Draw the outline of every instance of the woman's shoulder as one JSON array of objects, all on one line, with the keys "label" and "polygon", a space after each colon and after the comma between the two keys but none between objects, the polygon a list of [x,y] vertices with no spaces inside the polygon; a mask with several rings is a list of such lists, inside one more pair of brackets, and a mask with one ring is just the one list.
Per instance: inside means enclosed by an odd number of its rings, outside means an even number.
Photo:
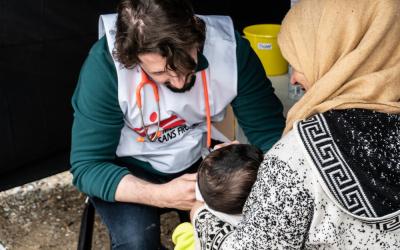
[{"label": "woman's shoulder", "polygon": [[279,140],[275,143],[273,147],[265,154],[265,158],[275,158],[285,162],[290,165],[298,166],[297,165],[301,166],[305,164],[305,159],[303,152],[301,148],[301,142],[298,137],[295,130],[291,130]]},{"label": "woman's shoulder", "polygon": [[306,156],[297,131],[295,130],[291,130],[285,135],[265,154],[263,162],[259,172],[260,178],[266,180],[272,178],[283,183],[290,183],[290,185],[295,185],[294,182],[303,187],[310,190],[315,190],[315,185],[318,183],[316,177],[313,173],[313,170]]}]

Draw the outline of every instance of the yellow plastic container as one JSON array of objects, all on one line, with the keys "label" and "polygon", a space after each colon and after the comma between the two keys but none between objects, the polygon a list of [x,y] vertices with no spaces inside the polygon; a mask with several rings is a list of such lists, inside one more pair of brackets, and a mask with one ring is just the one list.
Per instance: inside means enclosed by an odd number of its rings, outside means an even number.
[{"label": "yellow plastic container", "polygon": [[288,71],[288,65],[287,61],[283,57],[279,47],[277,43],[277,36],[280,30],[280,25],[276,24],[258,24],[254,25],[248,26],[243,29],[245,36],[249,41],[251,46],[257,55],[260,59],[265,70],[268,76],[272,76],[286,74]]}]

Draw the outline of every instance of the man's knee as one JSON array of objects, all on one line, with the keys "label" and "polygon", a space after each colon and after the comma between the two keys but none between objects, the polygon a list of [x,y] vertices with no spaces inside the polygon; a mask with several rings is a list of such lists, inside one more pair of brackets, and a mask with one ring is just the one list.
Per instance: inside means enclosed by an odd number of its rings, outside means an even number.
[{"label": "man's knee", "polygon": [[134,250],[138,249],[143,250],[155,250],[160,248],[160,231],[159,227],[155,222],[142,230],[137,230],[123,233],[121,232],[111,235],[112,245],[112,249],[121,250]]},{"label": "man's knee", "polygon": [[160,244],[160,219],[158,209],[151,207],[137,204],[125,203],[109,203],[96,199],[94,202],[96,209],[99,213],[103,221],[106,225],[109,231],[111,237],[113,249],[144,249],[142,250],[151,249],[158,249]]},{"label": "man's knee", "polygon": [[160,245],[160,225],[155,222],[146,225],[142,224],[140,225],[136,224],[128,225],[127,224],[118,226],[116,227],[114,224],[114,228],[110,232],[111,234],[112,248],[120,250],[125,249],[130,249],[152,250],[159,249]]}]

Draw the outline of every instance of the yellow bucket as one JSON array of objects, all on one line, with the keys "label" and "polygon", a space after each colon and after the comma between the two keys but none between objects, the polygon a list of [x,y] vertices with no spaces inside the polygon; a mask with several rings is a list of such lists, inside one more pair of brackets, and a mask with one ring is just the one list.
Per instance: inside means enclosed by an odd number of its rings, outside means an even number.
[{"label": "yellow bucket", "polygon": [[288,73],[288,63],[283,57],[277,43],[277,36],[280,30],[280,25],[276,24],[258,24],[256,25],[252,25],[244,28],[243,32],[245,36],[249,41],[251,46],[261,61],[265,71],[268,76],[280,75]]}]

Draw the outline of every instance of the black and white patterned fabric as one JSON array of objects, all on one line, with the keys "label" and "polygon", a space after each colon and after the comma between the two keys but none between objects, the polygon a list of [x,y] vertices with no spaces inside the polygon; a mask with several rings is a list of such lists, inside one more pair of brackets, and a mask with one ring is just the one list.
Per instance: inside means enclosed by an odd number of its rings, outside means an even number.
[{"label": "black and white patterned fabric", "polygon": [[[224,223],[205,209],[199,212],[195,224],[201,244],[201,249],[258,249],[260,245],[265,249],[269,249],[273,248],[277,241],[280,245],[288,248],[302,246],[305,239],[306,233],[312,217],[313,209],[313,200],[309,191],[305,189],[298,172],[291,170],[286,163],[276,157],[267,157],[259,171],[258,177],[243,211],[244,215],[243,222],[239,224],[235,232]],[[252,226],[243,227],[244,222]]]},{"label": "black and white patterned fabric", "polygon": [[[398,185],[396,178],[392,178],[399,168],[399,161],[395,153],[399,148],[400,127],[398,117],[362,110],[348,110],[344,111],[333,111],[318,115],[297,124],[296,128],[283,137],[266,155],[254,185],[243,210],[243,220],[236,228],[222,221],[206,210],[198,211],[194,221],[198,239],[202,249],[238,250],[243,249],[400,249],[399,208],[397,201],[399,192],[394,193]],[[386,144],[376,142],[372,138],[379,138],[386,140]],[[376,164],[382,156],[387,163]],[[392,194],[392,196],[376,197],[384,194]],[[384,170],[384,166],[390,166],[390,171]],[[378,149],[373,149],[372,145],[380,145]],[[375,157],[376,161],[367,157]],[[360,174],[359,169],[365,170]],[[380,130],[373,126],[380,126]]]},{"label": "black and white patterned fabric", "polygon": [[327,192],[334,196],[336,201],[345,209],[354,215],[362,217],[364,221],[374,224],[382,230],[396,230],[400,228],[400,138],[399,134],[400,122],[400,115],[390,115],[362,109],[351,109],[343,111],[330,111],[323,114],[319,114],[297,124],[298,132],[310,158],[321,177]]}]

